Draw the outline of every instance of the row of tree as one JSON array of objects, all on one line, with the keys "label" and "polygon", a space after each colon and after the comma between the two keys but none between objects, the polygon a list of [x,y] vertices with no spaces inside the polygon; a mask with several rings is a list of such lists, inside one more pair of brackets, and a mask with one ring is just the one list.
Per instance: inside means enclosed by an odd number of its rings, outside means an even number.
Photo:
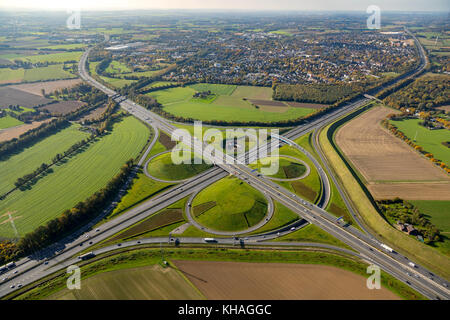
[{"label": "row of tree", "polygon": [[409,145],[429,159],[432,162],[436,165],[441,167],[443,169],[448,173],[450,173],[450,167],[445,163],[438,159],[434,158],[433,154],[426,151],[423,147],[418,145],[409,138],[400,130],[394,125],[389,122],[390,121],[386,119],[381,122],[384,127],[386,128],[396,136],[403,140],[404,141]]},{"label": "row of tree", "polygon": [[[83,202],[80,202],[72,208],[66,211],[60,216],[51,220],[44,225],[27,234],[19,240],[16,246],[11,248],[15,251],[7,255],[16,259],[30,254],[58,241],[65,235],[75,230],[84,224],[104,210],[118,193],[127,180],[129,175],[133,171],[134,163],[131,159],[120,169],[120,172],[103,188],[95,193]],[[7,261],[5,256],[2,256],[3,261]]]},{"label": "row of tree", "polygon": [[31,129],[19,136],[19,138],[14,138],[11,140],[5,141],[0,143],[0,159],[4,159],[8,157],[12,154],[20,150],[33,144],[38,141],[63,129],[70,126],[70,122],[63,118],[59,119],[55,119],[47,123],[41,124],[38,128]]},{"label": "row of tree", "polygon": [[96,135],[92,135],[87,138],[75,143],[71,146],[65,151],[61,155],[61,153],[56,154],[55,156],[49,164],[43,163],[36,169],[31,173],[25,175],[17,179],[14,184],[16,188],[20,188],[33,179],[43,173],[49,168],[59,162],[66,157],[70,155],[78,150],[96,138]]},{"label": "row of tree", "polygon": [[450,78],[447,76],[438,76],[424,76],[419,78],[414,81],[411,80],[403,82],[401,86],[396,86],[398,91],[386,97],[383,101],[389,106],[397,109],[406,108],[415,108],[418,110],[431,110],[438,106],[450,104]]},{"label": "row of tree", "polygon": [[361,84],[356,83],[352,84],[329,85],[321,84],[304,84],[306,85],[298,84],[294,85],[284,84],[275,84],[273,87],[273,94],[272,98],[275,100],[290,101],[309,103],[331,104],[355,92],[362,92],[363,88]]}]

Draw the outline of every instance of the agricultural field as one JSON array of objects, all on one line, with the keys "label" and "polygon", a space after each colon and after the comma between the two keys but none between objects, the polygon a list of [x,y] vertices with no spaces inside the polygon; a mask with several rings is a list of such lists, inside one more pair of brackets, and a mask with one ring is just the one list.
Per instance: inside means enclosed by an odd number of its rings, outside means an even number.
[{"label": "agricultural field", "polygon": [[[333,144],[334,142],[331,137],[339,130],[334,124],[330,124],[321,131],[319,135],[319,143],[332,168],[342,182],[348,195],[356,209],[365,223],[375,232],[383,237],[387,244],[399,248],[412,259],[416,259],[419,263],[445,277],[449,277],[449,260],[437,250],[420,242],[416,239],[397,230],[388,223],[380,214],[368,197],[360,183],[348,166],[345,160],[341,159],[340,149]],[[352,122],[351,116],[344,120]],[[419,186],[422,184],[415,184]]]},{"label": "agricultural field", "polygon": [[334,267],[303,264],[264,263],[255,263],[219,261],[174,261],[174,263],[203,294],[208,299],[213,300],[217,299],[224,300],[236,299],[245,300],[283,299],[292,300],[316,300],[367,299],[396,300],[400,298],[385,288],[378,290],[367,290],[365,277],[351,272]]},{"label": "agricultural field", "polygon": [[[209,120],[240,121],[257,121],[270,122],[293,119],[304,116],[313,112],[314,108],[304,107],[292,107],[284,103],[271,100],[272,89],[265,87],[237,86],[231,85],[204,84],[198,84],[190,86],[166,89],[148,93],[164,106],[164,110],[174,115],[189,118],[191,117],[203,121]],[[199,101],[200,99],[193,98],[194,92],[202,92],[210,90],[215,95],[214,99]],[[257,104],[251,102],[256,100]]]},{"label": "agricultural field", "polygon": [[24,76],[23,81],[27,82],[55,80],[76,78],[77,76],[63,69],[63,64],[56,64],[45,67],[41,67],[30,69],[26,69]]},{"label": "agricultural field", "polygon": [[222,179],[206,188],[196,195],[192,204],[192,209],[193,217],[201,224],[216,230],[231,231],[245,230],[261,221],[267,213],[267,201],[261,193],[242,181],[234,177],[228,177]]},{"label": "agricultural field", "polygon": [[430,153],[432,153],[436,159],[443,161],[445,163],[450,164],[450,149],[442,144],[442,142],[450,141],[450,130],[446,129],[430,130],[418,124],[424,120],[414,119],[404,119],[406,120],[394,121],[389,122],[394,125],[408,137],[411,141],[415,141],[416,144],[423,147],[423,149]]},{"label": "agricultural field", "polygon": [[[0,175],[2,178],[0,182],[0,194],[3,194],[13,188],[15,180],[24,175],[33,171],[43,163],[49,163],[54,156],[58,153],[62,153],[72,145],[88,136],[88,134],[78,129],[81,127],[78,125],[74,125],[62,130],[57,133],[42,140],[5,160],[1,161],[0,171]],[[5,201],[1,200],[0,206]]]},{"label": "agricultural field", "polygon": [[202,172],[211,167],[212,166],[203,162],[203,160],[201,164],[195,164],[195,157],[191,157],[191,164],[174,164],[172,160],[172,156],[170,152],[168,153],[162,154],[152,159],[149,163],[147,169],[150,175],[156,178],[164,180],[173,181],[177,181],[187,179],[192,177]]},{"label": "agricultural field", "polygon": [[40,105],[47,104],[53,100],[45,98],[34,94],[27,93],[17,89],[9,87],[0,87],[0,109],[4,109],[9,107],[11,105],[18,105],[22,107],[29,108]]},{"label": "agricultural field", "polygon": [[[0,212],[13,211],[13,224],[4,222],[4,217],[0,223],[0,237],[16,237],[13,225],[17,228],[19,236],[31,231],[38,226],[59,215],[66,209],[70,208],[80,201],[84,200],[92,194],[105,186],[110,179],[117,174],[123,164],[129,159],[137,156],[146,144],[149,134],[148,128],[138,120],[132,117],[128,117],[115,124],[112,131],[93,142],[81,152],[60,163],[52,168],[52,172],[48,173],[37,181],[30,189],[23,191],[16,191],[0,202]],[[26,166],[21,162],[19,176],[23,173],[23,168],[29,168],[26,173],[35,169],[35,165]],[[33,157],[33,161],[37,161],[37,157]],[[53,157],[54,153],[48,156]],[[30,152],[34,152],[32,147]]]},{"label": "agricultural field", "polygon": [[[8,115],[9,116],[1,117],[0,118],[0,130],[9,128],[21,125],[24,123],[19,120]],[[3,131],[0,131],[0,135],[2,132]],[[0,140],[1,142],[1,138]]]},{"label": "agricultural field", "polygon": [[70,88],[82,82],[82,79],[70,79],[68,80],[48,81],[42,82],[30,83],[8,86],[11,88],[17,89],[28,93],[42,96],[42,89],[45,90],[45,93],[49,93],[65,88]]},{"label": "agricultural field", "polygon": [[79,61],[80,58],[83,52],[81,51],[76,51],[74,52],[66,52],[54,53],[34,55],[17,58],[19,60],[25,61],[33,63],[46,63],[44,62],[53,63],[62,63],[72,61]]},{"label": "agricultural field", "polygon": [[338,146],[356,169],[361,175],[369,190],[376,199],[382,199],[398,197],[407,200],[450,200],[450,195],[448,191],[450,186],[450,179],[446,173],[435,166],[428,160],[420,155],[404,142],[391,134],[380,125],[380,121],[393,111],[382,106],[376,106],[342,126],[337,132],[335,138]]},{"label": "agricultural field", "polygon": [[[218,293],[226,295],[228,299],[238,299],[242,296],[250,296],[246,299],[281,299],[288,295],[293,299],[303,299],[307,291],[317,293],[319,299],[330,299],[330,294],[324,289],[332,287],[333,292],[347,283],[355,284],[355,280],[359,283],[342,290],[345,295],[358,299],[366,295],[375,295],[370,298],[399,299],[425,299],[420,294],[386,273],[381,272],[381,290],[366,290],[366,264],[353,258],[332,253],[301,250],[290,251],[286,250],[255,250],[216,248],[170,248],[164,251],[164,256],[169,262],[169,268],[164,269],[177,271],[186,282],[178,282],[176,286],[168,292],[175,290],[178,294],[184,293],[186,283],[198,291],[202,298],[215,299],[207,296],[208,292]],[[150,248],[146,249],[138,249],[128,252],[118,252],[114,255],[86,264],[80,268],[84,280],[94,279],[98,275],[121,270],[125,271],[143,270],[161,262],[161,253],[159,248]],[[66,282],[69,274],[62,272],[53,279],[45,282],[15,298],[19,300],[27,300],[50,299],[67,295]],[[126,291],[127,295],[122,297],[127,300],[129,294],[134,297],[137,293],[129,293],[127,289],[133,290],[142,289],[140,295],[150,295],[146,291],[147,285],[141,288],[141,281],[121,281],[119,292]],[[90,287],[97,293],[102,292],[100,297],[109,298],[100,288],[106,288],[101,281],[96,288]],[[229,282],[222,281],[213,274],[215,269],[226,278]],[[160,284],[164,292],[171,282],[169,278],[166,283]],[[307,276],[313,271],[312,279],[317,281],[310,281]],[[159,280],[149,274],[149,277],[159,284]],[[276,289],[282,283],[285,290]],[[298,288],[302,288],[304,292],[299,292]],[[214,287],[214,291],[206,291]],[[72,294],[66,298],[74,298]],[[322,284],[316,289],[317,283]],[[252,274],[251,268],[255,268]],[[149,288],[155,288],[149,284]],[[208,287],[208,283],[213,285]],[[360,292],[361,287],[364,291]]]},{"label": "agricultural field", "polygon": [[163,268],[159,263],[151,266],[136,268],[110,271],[99,274],[83,280],[83,284],[81,290],[71,290],[65,289],[49,297],[50,300],[193,300],[204,299],[200,293],[183,275],[173,268]]},{"label": "agricultural field", "polygon": [[[43,121],[35,121],[29,124],[23,124],[15,127],[11,127],[0,131],[0,142],[10,140],[14,138],[18,138],[20,135],[30,130],[39,126],[44,123],[52,120],[54,118],[50,118]],[[1,118],[0,121],[1,123]]]},{"label": "agricultural field", "polygon": [[450,212],[450,201],[432,201],[412,200],[411,203],[418,207],[420,211],[430,217],[431,222],[437,226],[441,230],[441,234],[445,235],[446,237],[450,239],[450,218],[449,220]]},{"label": "agricultural field", "polygon": [[25,74],[25,70],[23,69],[0,68],[0,84],[14,83],[18,83],[22,82],[23,79]]},{"label": "agricultural field", "polygon": [[53,114],[57,114],[64,115],[74,111],[85,105],[85,103],[84,102],[76,101],[62,101],[54,103],[53,103],[40,108],[38,109],[43,109],[48,111]]},{"label": "agricultural field", "polygon": [[76,43],[74,44],[62,44],[48,45],[38,48],[41,49],[62,50],[73,50],[82,49],[86,47],[86,44]]}]

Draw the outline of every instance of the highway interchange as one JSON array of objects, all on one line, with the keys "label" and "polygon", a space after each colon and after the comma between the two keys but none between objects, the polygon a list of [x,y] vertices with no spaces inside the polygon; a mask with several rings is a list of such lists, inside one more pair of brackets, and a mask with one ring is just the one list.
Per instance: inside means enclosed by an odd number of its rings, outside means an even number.
[{"label": "highway interchange", "polygon": [[[70,239],[63,248],[56,251],[49,249],[41,260],[30,258],[25,258],[18,262],[15,270],[8,273],[8,279],[0,283],[0,297],[8,294],[17,289],[19,283],[22,287],[64,268],[69,263],[75,263],[74,256],[92,246],[179,200],[184,198],[231,174],[260,190],[268,197],[279,202],[298,214],[301,218],[297,228],[307,221],[314,224],[348,245],[358,252],[360,257],[379,266],[384,270],[431,299],[450,299],[450,294],[447,282],[416,264],[415,268],[409,265],[409,259],[397,253],[387,252],[381,249],[380,242],[370,235],[351,226],[337,223],[336,218],[324,210],[329,197],[329,183],[327,175],[316,160],[314,161],[322,178],[325,190],[322,205],[318,206],[308,202],[261,175],[254,172],[242,163],[221,163],[215,159],[216,166],[172,188],[158,196],[130,210],[126,213],[101,225],[99,229],[89,231]],[[90,50],[89,48],[82,57],[79,64],[79,73],[82,78],[120,103],[129,113],[152,126],[156,134],[150,146],[155,142],[157,130],[161,130],[170,135],[176,128],[169,121],[123,97],[92,78],[87,72],[85,66]],[[359,98],[345,106],[327,114],[318,119],[297,127],[285,134],[283,142],[290,144],[294,147],[299,148],[292,140],[308,132],[315,131],[368,103],[369,98]],[[266,241],[293,231],[289,228],[270,233],[245,237],[245,244],[274,246],[274,243]],[[322,154],[317,150],[326,169],[338,188],[348,206],[348,201],[330,171]],[[202,238],[179,238],[181,243],[204,243]],[[151,239],[141,240],[142,244],[146,243],[171,242],[167,237],[164,239]],[[218,243],[229,244],[235,241],[234,237],[217,239]],[[193,139],[194,151],[201,153],[202,145]],[[117,249],[116,245],[103,248],[101,252]],[[349,207],[353,216],[359,224],[356,213]],[[140,245],[137,243],[126,243],[122,245]],[[253,148],[248,154],[259,151]],[[276,245],[287,245],[277,242]],[[146,154],[152,149],[148,147]],[[82,230],[91,228],[93,224]]]}]

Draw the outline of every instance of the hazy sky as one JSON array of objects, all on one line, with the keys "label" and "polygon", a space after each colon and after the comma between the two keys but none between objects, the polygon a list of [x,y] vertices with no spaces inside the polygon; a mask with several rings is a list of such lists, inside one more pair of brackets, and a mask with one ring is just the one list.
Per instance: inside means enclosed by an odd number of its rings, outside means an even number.
[{"label": "hazy sky", "polygon": [[378,5],[382,10],[421,11],[442,11],[446,12],[450,11],[450,0],[16,0],[12,1],[6,0],[0,0],[0,7],[7,8],[52,9],[57,10],[78,7],[85,10],[132,9],[142,8],[151,9],[230,9],[253,10],[326,10],[330,11],[341,10],[355,10],[364,11],[370,5]]}]

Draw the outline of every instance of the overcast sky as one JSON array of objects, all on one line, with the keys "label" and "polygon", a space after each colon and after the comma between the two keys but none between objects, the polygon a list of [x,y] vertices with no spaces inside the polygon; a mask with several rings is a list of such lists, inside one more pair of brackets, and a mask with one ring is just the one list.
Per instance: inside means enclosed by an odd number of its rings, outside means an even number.
[{"label": "overcast sky", "polygon": [[333,11],[352,10],[365,11],[369,5],[377,5],[383,10],[389,11],[393,10],[398,11],[442,11],[446,12],[450,11],[450,0],[16,0],[12,1],[6,0],[0,0],[0,7],[7,8],[52,9],[64,9],[76,7],[87,10],[130,9],[144,8],[147,9],[230,9],[253,10],[320,10]]}]

